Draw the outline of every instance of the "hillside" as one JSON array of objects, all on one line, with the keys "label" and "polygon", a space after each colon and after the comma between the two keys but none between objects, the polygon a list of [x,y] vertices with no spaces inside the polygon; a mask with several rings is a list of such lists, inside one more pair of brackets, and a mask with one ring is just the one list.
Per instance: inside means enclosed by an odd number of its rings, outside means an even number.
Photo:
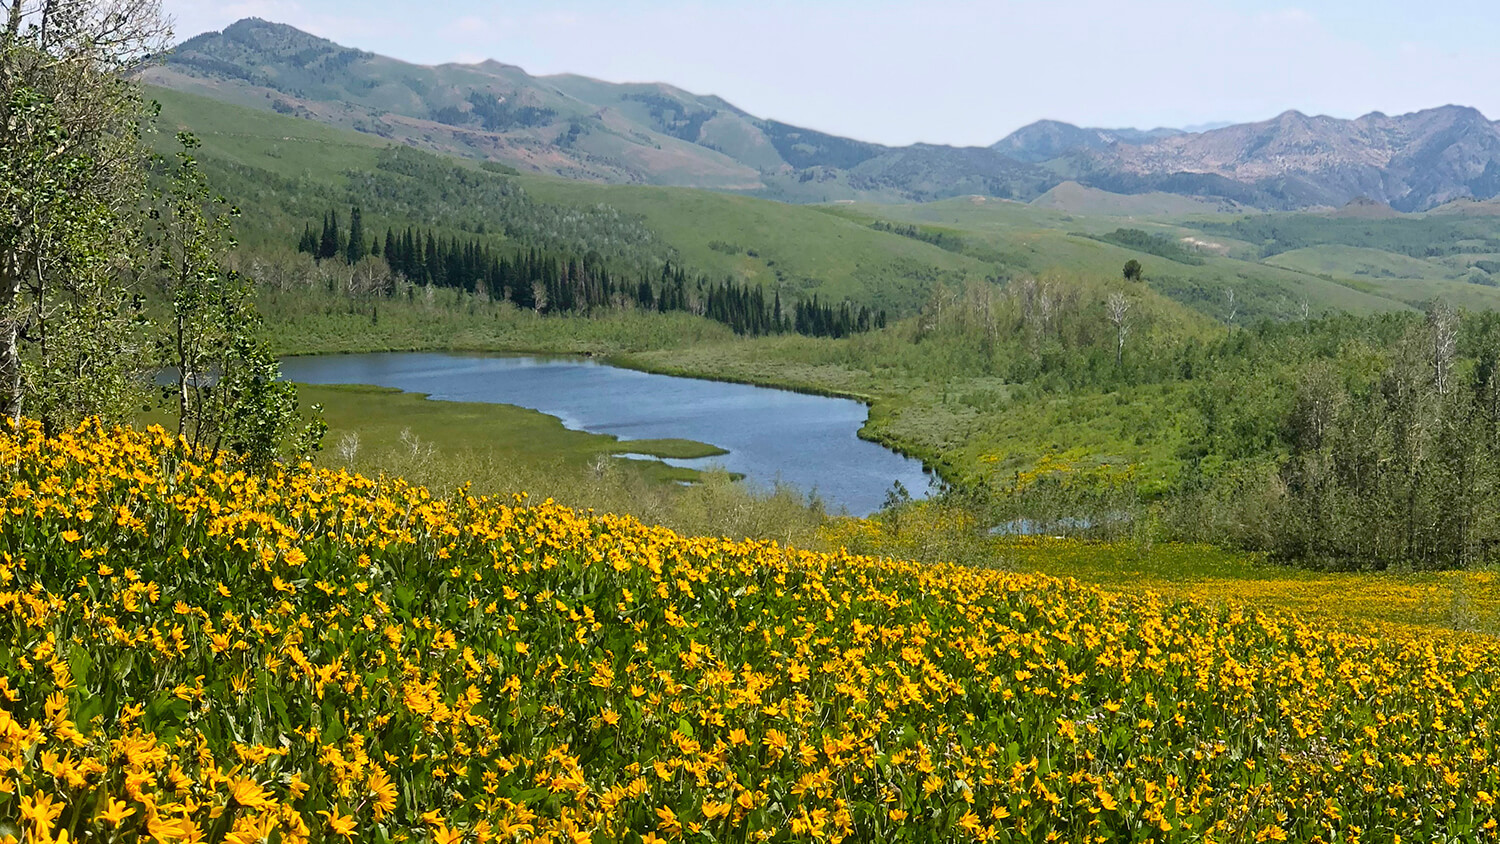
[{"label": "hillside", "polygon": [[994,274],[988,263],[929,244],[833,217],[814,208],[706,191],[605,185],[560,179],[486,172],[468,163],[432,156],[422,160],[434,178],[416,179],[380,166],[388,140],[290,116],[267,114],[189,94],[154,87],[149,92],[162,103],[162,131],[154,137],[162,151],[170,150],[177,129],[190,129],[205,141],[199,155],[215,184],[245,210],[239,223],[243,238],[250,246],[292,245],[304,225],[317,223],[327,210],[363,204],[369,227],[378,232],[386,226],[435,225],[453,232],[472,232],[484,223],[491,232],[514,231],[510,240],[529,246],[549,243],[583,252],[602,248],[624,262],[655,267],[664,261],[684,262],[694,271],[784,290],[791,300],[814,295],[852,299],[899,314],[913,312],[937,280],[956,286]]},{"label": "hillside", "polygon": [[[912,205],[853,204],[830,207],[826,211],[858,220],[886,220],[960,238],[974,254],[992,254],[1017,277],[1058,275],[1106,278],[1118,276],[1126,260],[1142,261],[1150,289],[1218,319],[1248,323],[1264,317],[1276,320],[1298,319],[1304,302],[1312,313],[1336,312],[1365,313],[1407,309],[1431,298],[1431,292],[1402,288],[1379,289],[1354,281],[1348,273],[1320,274],[1260,260],[1251,248],[1234,238],[1234,222],[1271,225],[1291,215],[1257,215],[1244,218],[1224,215],[1179,217],[1146,215],[1127,221],[1117,216],[1089,216],[1008,202],[967,198]],[[1109,240],[1122,229],[1160,240],[1191,263],[1184,263]],[[1500,304],[1500,290],[1485,287],[1477,293],[1491,308]],[[1088,197],[1096,211],[1105,204]]]},{"label": "hillside", "polygon": [[230,465],[193,463],[166,434],[83,429],[48,440],[30,426],[0,435],[0,456],[13,467],[0,533],[5,609],[16,632],[0,649],[12,670],[0,719],[0,742],[18,798],[0,803],[0,823],[32,840],[418,840],[450,844],[520,835],[653,843],[688,836],[729,840],[942,841],[1127,838],[1145,829],[1168,840],[1310,839],[1353,824],[1410,839],[1469,837],[1496,819],[1488,793],[1496,754],[1472,728],[1494,721],[1500,654],[1492,641],[1388,629],[1376,635],[1253,610],[1105,591],[1049,577],[796,550],[762,542],[684,537],[622,517],[576,513],[553,504],[438,497],[419,487],[303,468],[251,479]]},{"label": "hillside", "polygon": [[1271,120],[1191,132],[1168,129],[1098,129],[1045,120],[1024,127],[988,147],[961,148],[934,144],[888,147],[753,116],[717,96],[696,94],[664,83],[616,84],[574,75],[536,77],[501,61],[422,67],[335,44],[284,25],[251,19],[182,42],[164,65],[144,71],[147,82],[248,106],[293,114],[435,151],[506,163],[525,171],[600,182],[699,187],[798,202],[923,201],[972,194],[1029,201],[1066,181],[1119,194],[1167,193],[1272,210],[1339,207],[1362,195],[1405,212],[1426,210],[1467,196],[1481,200],[1500,195],[1500,129],[1473,108],[1446,106],[1395,116],[1373,113],[1351,121],[1289,111]]},{"label": "hillside", "polygon": [[1088,187],[1072,181],[1066,181],[1055,186],[1031,201],[1033,206],[1081,216],[1161,217],[1194,214],[1230,213],[1248,210],[1231,201],[1210,199],[1160,192],[1149,192],[1137,194],[1121,194]]}]

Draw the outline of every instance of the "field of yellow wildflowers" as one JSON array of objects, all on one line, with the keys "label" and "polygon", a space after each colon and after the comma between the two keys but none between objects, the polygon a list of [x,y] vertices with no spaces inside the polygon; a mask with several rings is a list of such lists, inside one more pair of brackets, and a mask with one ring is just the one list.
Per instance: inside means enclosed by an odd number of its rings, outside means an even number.
[{"label": "field of yellow wildflowers", "polygon": [[0,625],[0,836],[29,841],[602,841],[1428,841],[1487,840],[1497,821],[1500,645],[1411,634],[1366,637],[1288,616],[1109,592],[1054,578],[797,551],[766,543],[687,538],[629,520],[514,499],[435,498],[420,488],[302,466],[265,479],[190,459],[166,433],[85,428],[49,439],[30,426],[0,434]]}]

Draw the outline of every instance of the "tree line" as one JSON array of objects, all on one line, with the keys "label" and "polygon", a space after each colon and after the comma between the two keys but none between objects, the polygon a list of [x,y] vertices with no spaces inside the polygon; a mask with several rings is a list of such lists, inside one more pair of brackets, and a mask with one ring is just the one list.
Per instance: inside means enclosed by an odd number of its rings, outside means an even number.
[{"label": "tree line", "polygon": [[910,224],[892,223],[881,219],[869,225],[874,230],[889,233],[925,242],[951,252],[962,252],[965,245],[964,239],[950,232],[929,229]]},{"label": "tree line", "polygon": [[352,207],[347,228],[341,225],[337,211],[326,212],[318,230],[308,223],[297,240],[297,250],[320,260],[334,260],[356,265],[369,256],[383,260],[390,270],[416,285],[458,289],[512,302],[518,307],[545,314],[593,312],[621,308],[694,313],[722,323],[740,335],[759,336],[794,332],[809,336],[837,338],[886,327],[886,312],[847,302],[826,302],[815,296],[786,306],[778,289],[768,298],[763,288],[694,274],[669,260],[656,273],[620,271],[595,251],[581,255],[531,248],[501,249],[477,237],[449,236],[427,228],[387,228],[383,237],[367,237],[360,207]]}]

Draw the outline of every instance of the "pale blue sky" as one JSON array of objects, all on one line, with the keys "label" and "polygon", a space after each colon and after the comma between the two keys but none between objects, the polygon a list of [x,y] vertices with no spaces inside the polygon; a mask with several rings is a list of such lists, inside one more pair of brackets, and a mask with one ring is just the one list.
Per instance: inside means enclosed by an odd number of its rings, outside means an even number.
[{"label": "pale blue sky", "polygon": [[1194,0],[787,0],[462,0],[419,2],[388,0],[163,0],[182,38],[252,15],[288,23],[347,45],[425,64],[493,58],[539,74],[573,72],[615,81],[662,81],[699,93],[714,93],[759,116],[882,143],[927,142],[986,145],[1034,119],[1053,118],[1085,125],[1145,127],[1263,119],[1290,108],[1350,118],[1374,110],[1394,114],[1450,103],[1472,105],[1500,119],[1500,16],[1494,0],[1306,0],[1292,3]]}]

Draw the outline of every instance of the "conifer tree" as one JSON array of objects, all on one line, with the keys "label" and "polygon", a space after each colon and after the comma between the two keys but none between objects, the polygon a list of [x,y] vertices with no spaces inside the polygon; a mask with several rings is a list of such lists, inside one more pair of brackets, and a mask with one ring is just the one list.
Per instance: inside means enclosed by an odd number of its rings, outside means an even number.
[{"label": "conifer tree", "polygon": [[[795,331],[812,336],[843,337],[885,326],[885,314],[850,302],[826,303],[815,297],[787,306],[777,287],[769,301],[762,286],[751,288],[728,278],[713,283],[703,276],[691,277],[683,267],[666,262],[659,272],[630,278],[615,276],[606,260],[595,251],[586,254],[552,253],[534,246],[499,256],[484,239],[444,235],[434,231],[408,227],[402,234],[387,228],[383,242],[377,236],[366,254],[382,255],[391,271],[418,285],[457,289],[472,294],[482,293],[540,313],[588,313],[630,305],[646,310],[695,313],[729,326],[736,334],[757,336]],[[351,237],[339,255],[346,260],[358,260],[355,241],[363,243],[361,209],[353,208],[351,218]],[[324,213],[324,239],[330,243],[340,240],[335,213]],[[303,242],[311,238],[311,227],[304,230]]]},{"label": "conifer tree", "polygon": [[325,215],[323,229],[316,258],[323,260],[339,257],[341,251],[340,247],[341,237],[336,212],[331,212]]},{"label": "conifer tree", "polygon": [[361,209],[356,206],[351,209],[350,229],[346,246],[344,252],[346,262],[351,265],[356,264],[369,253],[363,229]]}]

